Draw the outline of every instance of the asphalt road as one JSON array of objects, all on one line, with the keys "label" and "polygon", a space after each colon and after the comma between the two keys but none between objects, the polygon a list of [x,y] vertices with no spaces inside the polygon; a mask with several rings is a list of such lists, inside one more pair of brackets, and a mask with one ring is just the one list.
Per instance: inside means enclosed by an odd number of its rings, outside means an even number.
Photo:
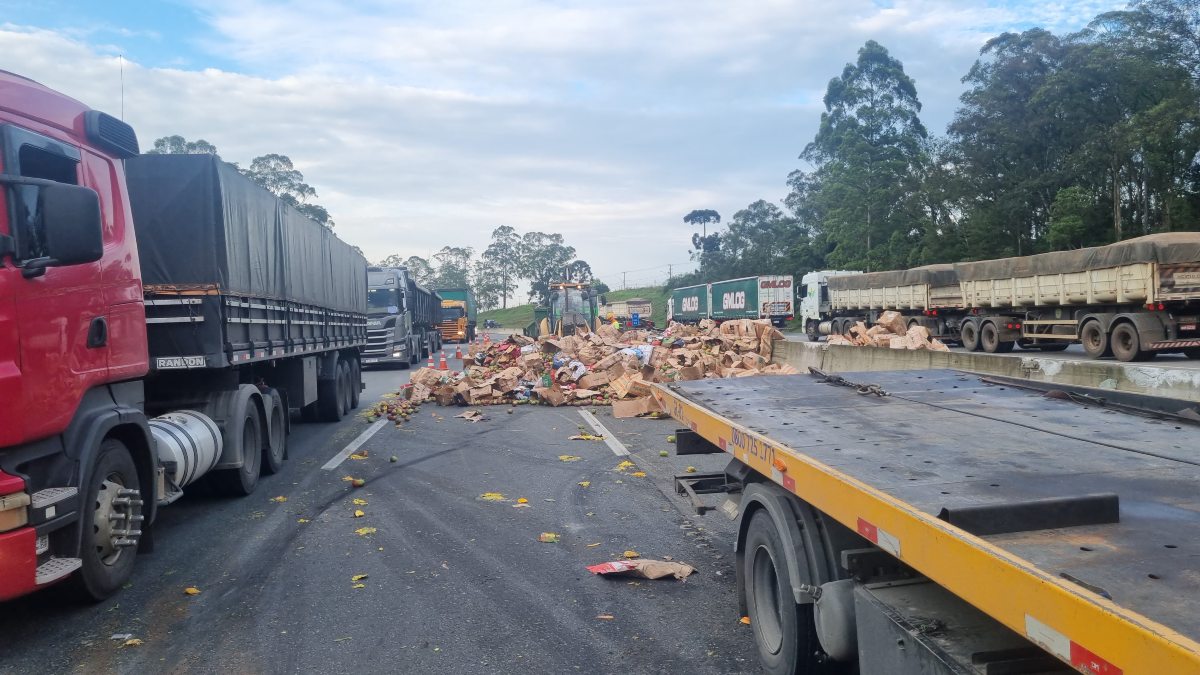
[{"label": "asphalt road", "polygon": [[[1089,360],[1080,344],[1072,344],[1065,350],[1061,352],[1043,352],[1039,350],[1023,350],[1018,346],[1011,353],[997,355],[1018,358],[1028,356],[1058,360]],[[1146,365],[1154,365],[1188,369],[1200,369],[1200,360],[1187,358],[1180,354],[1160,354],[1154,360],[1132,364],[1137,366]],[[809,342],[804,333],[784,332],[785,337],[788,341],[799,342]],[[950,349],[957,352],[965,352],[964,348],[955,346]],[[1116,363],[1120,363],[1112,358],[1104,360]]]},{"label": "asphalt road", "polygon": [[[363,419],[293,427],[289,460],[281,473],[264,479],[254,496],[235,500],[194,492],[160,512],[155,553],[141,556],[129,587],[98,605],[77,605],[55,589],[0,605],[0,672],[175,673],[553,672],[742,672],[755,670],[751,632],[738,622],[731,552],[733,523],[714,512],[698,518],[671,491],[671,477],[691,463],[702,471],[723,467],[723,457],[660,458],[672,421],[613,420],[605,408],[597,416],[627,445],[636,468],[616,470],[621,459],[604,442],[567,440],[585,423],[576,408],[485,407],[486,419],[475,423],[452,417],[462,410],[426,404],[402,429],[387,424],[361,448],[369,455],[326,472],[320,467],[370,425]],[[625,550],[689,563],[699,570],[685,581],[614,579],[591,575],[584,566],[620,558]],[[364,405],[407,381],[406,371],[368,371]],[[112,635],[129,633],[143,644],[126,647]],[[539,543],[542,531],[560,534],[560,543]],[[345,476],[364,477],[366,486],[355,490]],[[480,499],[488,492],[502,493],[503,502]],[[183,593],[191,585],[203,591],[195,597]]]}]

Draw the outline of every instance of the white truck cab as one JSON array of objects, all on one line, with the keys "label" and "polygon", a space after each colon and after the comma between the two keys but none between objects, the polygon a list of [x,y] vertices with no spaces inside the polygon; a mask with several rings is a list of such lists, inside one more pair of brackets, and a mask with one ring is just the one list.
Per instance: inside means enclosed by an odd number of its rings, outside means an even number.
[{"label": "white truck cab", "polygon": [[861,271],[839,270],[822,270],[810,272],[802,276],[800,285],[797,290],[800,310],[798,315],[802,320],[805,331],[810,341],[818,341],[820,334],[817,329],[821,321],[829,317],[830,309],[830,302],[827,285],[828,277],[863,274]]}]

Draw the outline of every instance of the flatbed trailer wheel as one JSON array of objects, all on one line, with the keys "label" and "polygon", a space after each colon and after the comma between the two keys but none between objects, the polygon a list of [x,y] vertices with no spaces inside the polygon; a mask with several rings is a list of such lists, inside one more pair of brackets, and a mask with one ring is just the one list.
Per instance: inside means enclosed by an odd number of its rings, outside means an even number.
[{"label": "flatbed trailer wheel", "polygon": [[963,348],[970,352],[978,351],[980,347],[979,340],[979,327],[977,322],[972,320],[964,320],[960,327],[960,336]]},{"label": "flatbed trailer wheel", "polygon": [[782,540],[771,515],[764,509],[752,515],[746,534],[743,582],[749,617],[761,663],[765,671],[774,675],[825,672],[818,654],[822,654],[816,633],[812,605],[798,605],[794,598]]},{"label": "flatbed trailer wheel", "polygon": [[81,511],[82,540],[80,554],[82,566],[70,581],[74,594],[86,600],[101,601],[116,592],[132,575],[141,531],[143,499],[136,467],[128,448],[119,440],[110,438],[102,441],[89,483],[85,488]]},{"label": "flatbed trailer wheel", "polygon": [[230,421],[231,426],[225,436],[225,444],[240,443],[243,460],[242,467],[213,472],[212,478],[220,491],[233,496],[248,496],[255,491],[262,471],[263,449],[263,430],[259,412],[252,397],[242,398],[241,409]]},{"label": "flatbed trailer wheel", "polygon": [[1080,342],[1086,354],[1091,358],[1099,358],[1113,355],[1108,335],[1097,320],[1091,320],[1084,323],[1080,331]]},{"label": "flatbed trailer wheel", "polygon": [[1189,359],[1200,359],[1200,348],[1189,348],[1183,350],[1184,356]]}]

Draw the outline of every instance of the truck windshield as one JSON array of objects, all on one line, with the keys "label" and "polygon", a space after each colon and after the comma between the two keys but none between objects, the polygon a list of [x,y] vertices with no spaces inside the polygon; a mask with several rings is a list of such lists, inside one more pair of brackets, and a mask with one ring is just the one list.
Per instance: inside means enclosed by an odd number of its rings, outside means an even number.
[{"label": "truck windshield", "polygon": [[399,313],[401,304],[400,295],[395,289],[372,289],[368,291],[368,309],[376,312]]},{"label": "truck windshield", "polygon": [[441,321],[456,321],[460,318],[464,317],[466,313],[463,307],[445,307],[441,309]]}]

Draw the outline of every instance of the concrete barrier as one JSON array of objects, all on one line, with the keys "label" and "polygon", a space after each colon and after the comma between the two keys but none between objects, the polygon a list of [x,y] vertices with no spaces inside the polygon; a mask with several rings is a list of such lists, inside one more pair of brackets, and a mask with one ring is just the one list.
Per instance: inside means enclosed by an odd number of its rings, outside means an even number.
[{"label": "concrete barrier", "polygon": [[916,351],[834,345],[804,342],[779,341],[774,344],[774,361],[792,365],[805,373],[810,366],[826,372],[879,371],[929,369],[949,369],[1057,384],[1099,388],[1200,402],[1200,370],[1144,364],[1089,360],[1074,360],[1034,356],[1014,357],[980,353]]}]

